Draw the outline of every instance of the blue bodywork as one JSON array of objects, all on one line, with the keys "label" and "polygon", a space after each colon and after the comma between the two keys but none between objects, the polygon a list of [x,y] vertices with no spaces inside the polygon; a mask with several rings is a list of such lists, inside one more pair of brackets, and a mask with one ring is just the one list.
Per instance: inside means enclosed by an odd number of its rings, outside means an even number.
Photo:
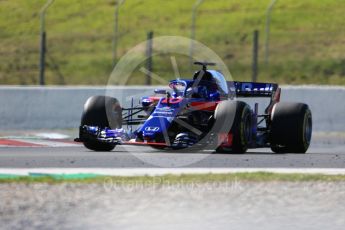
[{"label": "blue bodywork", "polygon": [[[226,82],[222,74],[214,70],[208,70],[208,73],[212,75],[215,80],[213,82],[201,80],[174,80],[170,81],[169,86],[172,90],[171,94],[165,90],[158,90],[154,92],[164,93],[167,95],[161,97],[152,108],[152,97],[141,97],[141,111],[146,111],[148,107],[152,109],[146,117],[139,122],[139,126],[136,130],[120,128],[116,129],[104,128],[102,129],[95,126],[86,126],[80,127],[83,138],[93,138],[98,141],[119,144],[133,140],[141,142],[163,142],[168,145],[169,140],[164,139],[170,127],[179,113],[187,107],[193,102],[218,102],[222,100],[228,100],[236,97],[272,97],[278,86],[275,84],[268,83],[238,82],[236,81]],[[132,106],[127,109],[129,115],[124,124],[130,125],[135,124],[135,120],[132,115],[133,111],[139,109]],[[257,132],[257,122],[253,123],[252,131],[254,139],[260,136]],[[253,111],[253,120],[257,121],[258,116],[257,111],[257,107]]]},{"label": "blue bodywork", "polygon": [[180,99],[174,98],[169,99],[169,105],[166,98],[161,98],[158,103],[156,107],[152,113],[142,126],[136,131],[136,134],[142,136],[140,137],[144,140],[154,141],[158,135],[163,135],[168,129],[176,116],[180,111],[180,109],[184,107],[185,101]]}]

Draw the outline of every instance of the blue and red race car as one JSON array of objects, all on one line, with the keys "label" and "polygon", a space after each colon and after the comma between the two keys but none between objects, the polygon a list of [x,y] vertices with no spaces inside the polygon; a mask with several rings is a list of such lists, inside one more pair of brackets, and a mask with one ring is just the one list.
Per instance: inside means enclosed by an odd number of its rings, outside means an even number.
[{"label": "blue and red race car", "polygon": [[[86,101],[81,120],[79,137],[74,141],[82,142],[86,148],[96,151],[112,151],[116,145],[146,145],[156,148],[169,150],[190,149],[213,149],[218,152],[235,153],[244,153],[250,148],[270,147],[275,152],[305,153],[310,145],[312,130],[312,116],[308,105],[301,103],[288,103],[280,102],[280,96],[281,90],[277,84],[269,83],[226,81],[223,75],[215,70],[208,70],[206,67],[215,63],[195,62],[203,68],[196,72],[191,80],[171,80],[169,86],[171,90],[155,89],[155,96],[142,97],[139,105],[128,108],[122,108],[117,99],[107,96],[93,96]],[[258,103],[251,107],[245,102],[238,99],[245,98],[258,98],[264,97],[269,99],[269,103],[262,114],[259,114]],[[137,128],[124,129],[123,125],[132,126]]]}]

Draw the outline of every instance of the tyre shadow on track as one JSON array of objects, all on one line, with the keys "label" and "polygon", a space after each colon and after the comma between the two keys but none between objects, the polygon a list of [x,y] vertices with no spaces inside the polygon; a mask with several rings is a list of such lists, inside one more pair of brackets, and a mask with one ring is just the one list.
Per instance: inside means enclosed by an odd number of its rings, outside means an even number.
[{"label": "tyre shadow on track", "polygon": [[[125,150],[116,150],[116,149],[111,152],[122,153],[126,153],[145,154],[174,154],[178,155],[189,154],[200,154],[217,155],[222,156],[224,155],[229,156],[233,155],[234,156],[240,156],[259,155],[270,155],[275,156],[273,155],[279,156],[291,154],[294,154],[292,153],[277,153],[266,151],[268,152],[257,152],[237,153],[219,153],[213,150],[194,151],[192,150],[188,151],[184,150],[160,150],[152,149],[150,150],[148,149],[142,152]],[[302,154],[295,154],[298,155],[304,155]]]}]

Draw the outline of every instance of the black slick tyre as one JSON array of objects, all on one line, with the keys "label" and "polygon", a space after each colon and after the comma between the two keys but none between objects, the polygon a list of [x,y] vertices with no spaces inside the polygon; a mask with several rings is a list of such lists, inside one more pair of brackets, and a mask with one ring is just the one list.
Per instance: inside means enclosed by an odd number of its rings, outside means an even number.
[{"label": "black slick tyre", "polygon": [[[81,119],[81,126],[87,125],[90,126],[96,126],[100,128],[104,128],[108,127],[113,129],[117,128],[121,128],[122,124],[122,110],[117,99],[111,97],[105,96],[92,96],[86,101]],[[87,140],[83,142],[85,147],[91,150],[96,151],[110,151],[114,149],[116,145],[111,143],[106,143],[100,142],[93,140]]]},{"label": "black slick tyre", "polygon": [[220,119],[232,121],[231,129],[225,130],[221,130],[225,127],[230,126],[227,123],[223,126],[219,128],[222,132],[226,131],[232,133],[232,143],[231,147],[220,146],[216,148],[216,152],[225,153],[244,153],[247,151],[248,147],[251,137],[251,111],[249,105],[244,102],[240,101],[222,101],[217,107],[215,114],[215,123],[217,123],[217,119]]},{"label": "black slick tyre", "polygon": [[278,153],[305,153],[310,145],[312,133],[312,115],[308,105],[301,103],[296,103],[278,102],[273,108],[271,117],[270,138],[270,142],[272,151]]}]

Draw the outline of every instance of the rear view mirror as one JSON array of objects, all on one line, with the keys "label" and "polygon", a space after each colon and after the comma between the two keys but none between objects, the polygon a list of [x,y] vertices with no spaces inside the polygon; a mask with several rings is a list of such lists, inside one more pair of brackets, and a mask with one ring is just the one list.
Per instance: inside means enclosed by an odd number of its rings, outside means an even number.
[{"label": "rear view mirror", "polygon": [[163,89],[155,89],[154,92],[156,94],[166,94],[167,92],[167,90]]}]

